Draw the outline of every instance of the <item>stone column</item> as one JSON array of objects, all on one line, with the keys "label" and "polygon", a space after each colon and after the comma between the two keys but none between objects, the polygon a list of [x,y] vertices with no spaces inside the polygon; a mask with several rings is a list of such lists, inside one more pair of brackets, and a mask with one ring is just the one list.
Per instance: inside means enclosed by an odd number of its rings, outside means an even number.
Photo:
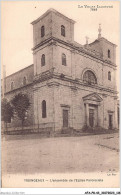
[{"label": "stone column", "polygon": [[89,126],[89,104],[86,103],[86,125]]},{"label": "stone column", "polygon": [[98,116],[99,110],[99,106],[97,106],[96,109],[96,113],[97,117],[96,115],[97,122],[96,120],[96,126],[99,126],[99,114]]},{"label": "stone column", "polygon": [[115,110],[114,123],[114,128],[118,128],[118,113],[117,110],[118,112],[117,107],[117,100],[115,100]]}]

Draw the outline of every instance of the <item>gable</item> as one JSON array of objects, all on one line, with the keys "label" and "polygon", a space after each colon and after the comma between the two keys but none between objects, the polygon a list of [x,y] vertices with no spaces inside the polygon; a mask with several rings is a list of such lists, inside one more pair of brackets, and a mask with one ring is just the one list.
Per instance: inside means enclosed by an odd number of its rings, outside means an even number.
[{"label": "gable", "polygon": [[97,93],[94,93],[90,94],[86,96],[83,97],[83,100],[89,100],[93,101],[100,102],[103,100]]}]

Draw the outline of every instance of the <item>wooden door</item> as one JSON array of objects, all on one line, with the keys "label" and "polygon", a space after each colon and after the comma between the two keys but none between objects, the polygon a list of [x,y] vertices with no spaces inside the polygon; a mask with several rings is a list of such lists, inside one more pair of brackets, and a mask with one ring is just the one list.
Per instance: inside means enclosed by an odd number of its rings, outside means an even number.
[{"label": "wooden door", "polygon": [[94,109],[89,109],[89,126],[94,127]]},{"label": "wooden door", "polygon": [[113,115],[109,114],[109,128],[112,129],[112,116]]},{"label": "wooden door", "polygon": [[63,110],[63,127],[68,127],[68,110]]}]

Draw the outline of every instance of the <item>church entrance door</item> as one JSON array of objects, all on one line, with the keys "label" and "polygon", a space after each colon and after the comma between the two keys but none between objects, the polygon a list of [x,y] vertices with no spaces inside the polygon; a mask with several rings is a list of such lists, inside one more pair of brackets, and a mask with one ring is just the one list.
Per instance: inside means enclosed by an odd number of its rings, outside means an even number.
[{"label": "church entrance door", "polygon": [[109,129],[112,129],[112,116],[113,115],[109,114]]},{"label": "church entrance door", "polygon": [[89,126],[94,127],[94,109],[89,109]]},{"label": "church entrance door", "polygon": [[68,127],[68,110],[63,110],[63,127]]}]

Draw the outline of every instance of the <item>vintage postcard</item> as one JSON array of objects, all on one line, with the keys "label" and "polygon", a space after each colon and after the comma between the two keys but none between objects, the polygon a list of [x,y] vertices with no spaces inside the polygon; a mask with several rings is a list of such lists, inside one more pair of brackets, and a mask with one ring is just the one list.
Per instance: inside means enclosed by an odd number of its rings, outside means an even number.
[{"label": "vintage postcard", "polygon": [[119,40],[119,1],[1,1],[1,10],[2,28],[1,32],[2,72],[1,82],[2,86],[1,107],[1,137],[2,187],[5,188],[59,188],[119,188],[120,179],[119,155],[120,151],[119,144],[119,117]]}]

